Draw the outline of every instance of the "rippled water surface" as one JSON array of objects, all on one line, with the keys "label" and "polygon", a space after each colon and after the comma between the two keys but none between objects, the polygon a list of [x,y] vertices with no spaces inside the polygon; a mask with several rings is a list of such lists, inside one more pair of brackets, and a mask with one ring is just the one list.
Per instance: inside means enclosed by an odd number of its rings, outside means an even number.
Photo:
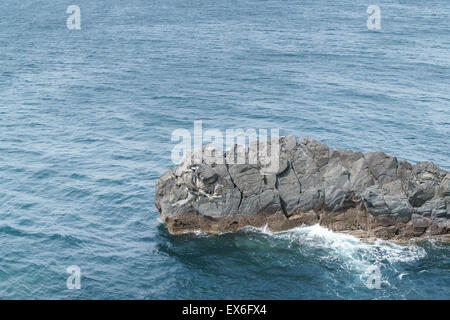
[{"label": "rippled water surface", "polygon": [[[433,242],[404,246],[382,243],[370,244],[314,226],[278,234],[249,229],[233,235],[171,237],[159,220],[153,201],[155,180],[171,166],[171,131],[180,128],[193,129],[193,120],[203,120],[204,129],[251,128],[280,128],[280,134],[312,137],[331,146],[364,151],[381,150],[412,162],[428,160],[450,170],[450,2],[446,0],[381,2],[382,29],[370,32],[366,27],[367,1],[285,0],[262,1],[151,0],[72,1],[81,7],[82,29],[77,31],[66,29],[68,1],[2,0],[0,8],[0,298],[117,298],[122,299],[199,298],[360,299],[450,298],[450,246]],[[82,271],[81,290],[66,289],[66,267],[77,264]],[[382,278],[380,290],[366,288],[367,270],[374,265],[379,266]]]}]

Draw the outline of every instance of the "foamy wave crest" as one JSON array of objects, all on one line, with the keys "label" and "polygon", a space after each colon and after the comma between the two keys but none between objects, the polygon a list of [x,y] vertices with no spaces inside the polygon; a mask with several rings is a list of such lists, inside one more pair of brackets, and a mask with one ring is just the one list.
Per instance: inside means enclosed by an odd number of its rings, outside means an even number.
[{"label": "foamy wave crest", "polygon": [[300,227],[287,231],[275,233],[268,231],[268,227],[262,228],[251,228],[254,230],[278,239],[284,239],[289,241],[289,246],[298,245],[303,254],[317,257],[328,262],[339,262],[344,269],[351,270],[361,273],[365,273],[371,266],[390,267],[395,263],[410,262],[424,258],[427,255],[425,249],[415,245],[402,245],[380,240],[377,240],[373,243],[364,242],[358,238],[348,234],[337,233],[319,225]]}]

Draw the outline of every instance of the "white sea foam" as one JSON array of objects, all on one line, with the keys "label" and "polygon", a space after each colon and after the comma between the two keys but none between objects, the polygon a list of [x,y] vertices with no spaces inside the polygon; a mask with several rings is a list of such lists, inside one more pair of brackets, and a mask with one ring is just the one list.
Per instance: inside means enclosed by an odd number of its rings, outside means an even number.
[{"label": "white sea foam", "polygon": [[401,281],[402,280],[404,276],[408,275],[408,273],[402,273],[398,275],[398,277]]},{"label": "white sea foam", "polygon": [[[303,255],[314,257],[324,262],[338,263],[341,268],[348,272],[352,272],[359,276],[363,281],[368,275],[368,271],[374,266],[380,267],[382,272],[384,267],[391,269],[395,272],[397,272],[395,264],[412,262],[424,258],[427,254],[425,249],[413,244],[403,245],[381,240],[376,240],[372,243],[366,242],[350,234],[338,233],[317,224],[312,226],[303,226],[280,232],[271,232],[267,225],[260,228],[248,226],[241,231],[252,233],[261,233],[275,240],[287,241],[287,246],[293,248],[300,250]],[[253,247],[250,240],[237,239],[237,246]],[[199,230],[192,232],[196,237],[208,237],[211,235],[206,234]],[[400,274],[398,279],[402,279],[405,274]],[[275,247],[281,244],[277,241]],[[385,279],[384,283],[390,285]]]},{"label": "white sea foam", "polygon": [[372,266],[387,267],[395,263],[410,262],[426,257],[426,251],[422,248],[413,244],[403,245],[380,240],[370,243],[363,241],[352,235],[334,232],[317,224],[318,225],[300,227],[281,232],[270,232],[267,227],[250,229],[272,236],[271,237],[288,240],[290,244],[297,243],[301,251],[306,254],[309,252],[316,255],[320,250],[321,259],[328,261],[339,261],[342,268],[355,271],[359,274],[365,274],[368,269]]}]

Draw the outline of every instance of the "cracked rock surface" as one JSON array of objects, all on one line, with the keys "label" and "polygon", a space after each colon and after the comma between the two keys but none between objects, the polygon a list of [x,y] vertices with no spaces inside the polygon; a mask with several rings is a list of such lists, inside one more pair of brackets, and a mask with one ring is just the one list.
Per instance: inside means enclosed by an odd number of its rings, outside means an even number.
[{"label": "cracked rock surface", "polygon": [[221,152],[227,160],[233,159],[238,148],[246,153],[247,164],[234,164],[232,160],[219,164],[204,155],[202,163],[192,164],[191,155],[187,155],[179,166],[166,172],[156,181],[155,204],[171,234],[182,234],[200,230],[207,233],[236,231],[245,226],[266,227],[273,231],[282,231],[302,225],[320,224],[336,231],[360,230],[365,236],[387,239],[408,239],[427,236],[446,235],[450,234],[450,173],[429,162],[420,162],[414,165],[381,152],[369,152],[365,154],[348,150],[333,149],[310,138],[297,139],[292,136],[280,137],[279,168],[276,173],[265,174],[259,161],[249,162],[249,149],[236,145],[233,151],[224,152],[205,147],[200,152],[211,154]]}]

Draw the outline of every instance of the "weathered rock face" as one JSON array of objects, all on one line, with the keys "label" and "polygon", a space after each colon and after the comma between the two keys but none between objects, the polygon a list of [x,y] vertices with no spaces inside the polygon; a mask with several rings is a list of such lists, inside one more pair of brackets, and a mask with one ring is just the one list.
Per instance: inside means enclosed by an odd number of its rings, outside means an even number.
[{"label": "weathered rock face", "polygon": [[[362,230],[366,236],[387,239],[406,239],[423,236],[446,235],[450,234],[450,173],[429,162],[420,162],[415,165],[397,159],[382,152],[363,153],[336,149],[330,150],[327,146],[309,138],[296,139],[292,136],[280,137],[279,170],[272,174],[262,174],[263,167],[258,161],[254,164],[213,163],[206,157],[198,164],[192,164],[191,155],[186,156],[180,166],[169,170],[156,182],[155,203],[171,234],[181,234],[201,230],[208,233],[234,231],[246,226],[267,227],[273,231],[281,231],[301,225],[320,224],[336,231]],[[226,152],[223,156],[228,159],[235,157],[233,152]],[[234,152],[243,146],[235,146]]]}]

